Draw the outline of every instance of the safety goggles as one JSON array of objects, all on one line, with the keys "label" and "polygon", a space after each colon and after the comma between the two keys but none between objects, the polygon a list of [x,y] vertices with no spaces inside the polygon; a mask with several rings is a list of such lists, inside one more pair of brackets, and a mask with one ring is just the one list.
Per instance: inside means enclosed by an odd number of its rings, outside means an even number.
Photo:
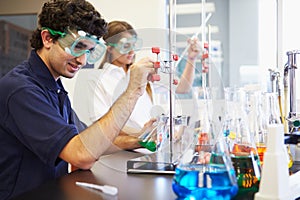
[{"label": "safety goggles", "polygon": [[127,54],[131,51],[137,51],[141,49],[142,45],[142,41],[141,39],[134,36],[135,37],[127,38],[121,38],[118,43],[106,43],[107,46],[111,46],[117,49],[118,52],[122,54]]},{"label": "safety goggles", "polygon": [[50,33],[52,35],[58,35],[61,37],[57,40],[62,49],[69,54],[76,57],[79,57],[86,53],[87,57],[87,61],[90,65],[96,62],[102,57],[106,50],[106,46],[95,36],[87,33],[79,29],[76,33],[68,28],[67,28],[65,32],[55,31],[49,28],[44,28],[42,29],[47,29]]}]

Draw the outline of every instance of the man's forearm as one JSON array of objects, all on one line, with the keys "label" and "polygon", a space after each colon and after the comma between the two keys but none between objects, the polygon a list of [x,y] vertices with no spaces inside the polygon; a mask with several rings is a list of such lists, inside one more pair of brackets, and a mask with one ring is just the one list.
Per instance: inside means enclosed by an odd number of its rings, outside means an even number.
[{"label": "man's forearm", "polygon": [[128,119],[138,99],[145,91],[147,81],[151,79],[151,74],[155,73],[153,65],[153,60],[147,57],[146,57],[130,66],[130,80],[126,91],[115,102],[108,112],[100,119],[87,128],[79,134],[71,139],[60,153],[60,157],[66,161],[78,167],[86,169],[91,167],[98,158],[110,147],[111,147],[114,140]]},{"label": "man's forearm", "polygon": [[138,92],[127,90],[113,105],[107,113],[97,121],[84,131],[80,135],[80,137],[82,142],[86,148],[95,159],[98,159],[108,148],[112,146],[113,142],[118,134],[119,134],[122,128],[128,119],[140,95]]}]

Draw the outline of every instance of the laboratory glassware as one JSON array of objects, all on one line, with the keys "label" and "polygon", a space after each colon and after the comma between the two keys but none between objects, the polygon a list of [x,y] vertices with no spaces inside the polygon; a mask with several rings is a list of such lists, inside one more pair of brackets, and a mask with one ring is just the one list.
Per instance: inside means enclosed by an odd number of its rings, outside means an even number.
[{"label": "laboratory glassware", "polygon": [[[264,122],[266,127],[267,126],[271,124],[282,124],[281,118],[280,115],[280,110],[279,106],[278,97],[277,93],[273,92],[267,92],[263,94],[264,101],[263,102],[263,109],[266,116],[266,120]],[[286,151],[288,159],[288,167],[291,168],[293,164],[293,158],[291,153],[289,144],[286,145],[286,149],[283,150]]]},{"label": "laboratory glassware", "polygon": [[249,130],[249,122],[246,113],[245,105],[246,105],[245,100],[246,98],[245,91],[241,88],[228,87],[230,88],[225,88],[225,96],[227,107],[227,113],[225,122],[227,122],[226,126],[229,133],[226,139],[229,145],[229,149],[233,166],[235,170],[239,189],[237,196],[253,196],[258,190],[261,177],[261,165],[253,135]]},{"label": "laboratory glassware", "polygon": [[264,94],[258,87],[254,87],[254,85],[251,86],[253,87],[249,86],[244,88],[245,92],[245,110],[248,118],[249,128],[250,134],[254,136],[254,138],[258,154],[260,159],[261,165],[262,167],[263,163],[263,157],[264,153],[266,150],[267,128],[267,119],[268,117],[266,112],[263,111],[265,111],[264,100],[265,99],[263,94]]},{"label": "laboratory glassware", "polygon": [[227,144],[224,139],[223,134],[218,134],[211,119],[211,112],[208,112],[209,104],[207,99],[200,120],[200,127],[195,127],[194,138],[188,148],[183,153],[175,170],[172,186],[174,192],[179,198],[188,199],[212,199],[229,200],[237,194],[238,188],[235,172],[231,160]]}]

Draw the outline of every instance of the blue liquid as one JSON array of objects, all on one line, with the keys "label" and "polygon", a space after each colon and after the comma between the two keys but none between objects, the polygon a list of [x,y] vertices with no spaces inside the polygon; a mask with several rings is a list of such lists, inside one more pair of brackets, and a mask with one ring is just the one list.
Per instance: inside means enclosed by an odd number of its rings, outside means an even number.
[{"label": "blue liquid", "polygon": [[204,199],[229,200],[238,193],[238,187],[236,183],[229,177],[235,178],[234,174],[234,170],[229,172],[223,167],[211,165],[192,165],[190,164],[185,166],[178,166],[175,171],[172,186],[173,190],[177,196],[181,199],[188,199],[193,200]]}]

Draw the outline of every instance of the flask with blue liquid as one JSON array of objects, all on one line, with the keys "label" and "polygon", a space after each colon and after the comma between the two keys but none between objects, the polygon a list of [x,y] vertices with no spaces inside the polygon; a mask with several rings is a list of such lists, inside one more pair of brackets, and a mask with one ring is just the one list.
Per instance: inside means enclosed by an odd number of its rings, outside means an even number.
[{"label": "flask with blue liquid", "polygon": [[[219,134],[212,134],[212,126],[201,124],[200,131],[195,134],[194,140],[184,152],[179,160],[179,164],[177,165],[173,179],[172,187],[174,192],[178,197],[180,199],[205,199],[228,200],[232,199],[237,194],[238,190],[237,180],[228,149],[223,133]],[[211,127],[210,129],[205,131],[201,130],[201,127]]]}]

